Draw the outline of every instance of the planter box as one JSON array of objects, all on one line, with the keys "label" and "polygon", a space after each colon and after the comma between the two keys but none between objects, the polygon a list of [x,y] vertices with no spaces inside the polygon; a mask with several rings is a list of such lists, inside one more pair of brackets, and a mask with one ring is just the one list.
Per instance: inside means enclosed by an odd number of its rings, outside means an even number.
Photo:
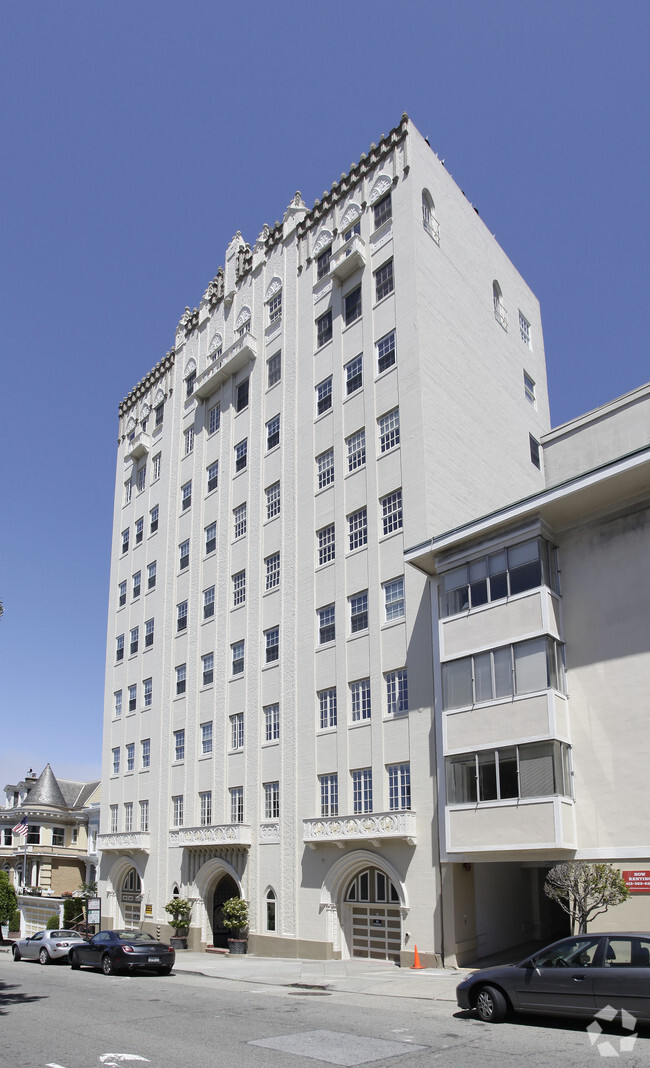
[{"label": "planter box", "polygon": [[238,955],[246,954],[247,950],[247,939],[227,939],[229,954],[240,954]]},{"label": "planter box", "polygon": [[186,950],[188,946],[188,941],[187,936],[172,936],[169,941],[170,946],[175,950]]}]

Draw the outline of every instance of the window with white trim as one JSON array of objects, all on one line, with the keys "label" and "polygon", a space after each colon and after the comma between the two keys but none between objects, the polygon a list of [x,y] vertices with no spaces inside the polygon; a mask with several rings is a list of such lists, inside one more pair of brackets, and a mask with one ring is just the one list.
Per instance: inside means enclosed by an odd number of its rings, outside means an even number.
[{"label": "window with white trim", "polygon": [[220,429],[220,403],[216,403],[209,408],[208,413],[208,434],[212,435]]},{"label": "window with white trim", "polygon": [[380,453],[384,453],[398,446],[400,442],[400,434],[399,409],[397,408],[378,418]]},{"label": "window with white trim", "polygon": [[135,541],[136,545],[140,544],[143,540],[144,517],[141,517],[136,520],[135,525]]},{"label": "window with white trim", "polygon": [[194,446],[194,426],[187,428],[184,432],[184,455],[186,456],[192,453]]},{"label": "window with white trim", "polygon": [[214,654],[212,652],[202,655],[201,659],[202,663],[202,682],[203,686],[209,685],[213,683],[214,675]]},{"label": "window with white trim", "polygon": [[138,652],[139,642],[139,626],[136,626],[130,629],[130,637],[129,654],[133,655]]},{"label": "window with white trim", "polygon": [[241,712],[230,716],[230,746],[232,750],[241,750],[244,746],[244,714]]},{"label": "window with white trim", "polygon": [[344,368],[346,384],[346,397],[362,388],[363,384],[363,356],[360,354],[346,364]]},{"label": "window with white trim", "polygon": [[113,803],[110,807],[110,829],[111,833],[116,833],[118,830],[118,805]]},{"label": "window with white trim", "polygon": [[350,683],[351,709],[351,717],[353,722],[371,719],[371,701],[370,678],[365,678]]},{"label": "window with white trim", "polygon": [[558,550],[543,538],[533,538],[472,561],[444,574],[440,586],[440,613],[443,618],[488,603],[546,585],[559,594]]},{"label": "window with white trim", "polygon": [[328,275],[329,271],[332,252],[332,248],[330,244],[316,259],[316,273],[317,281],[321,280]]},{"label": "window with white trim", "polygon": [[186,669],[186,664],[182,664],[175,667],[176,682],[176,696],[184,695],[186,691],[187,674]]},{"label": "window with white trim", "polygon": [[558,795],[572,798],[573,792],[571,761],[571,746],[557,741],[543,741],[475,752],[446,758],[447,804],[474,804],[493,801]]},{"label": "window with white trim", "polygon": [[335,640],[335,605],[331,604],[317,610],[319,634],[319,645],[323,645]]},{"label": "window with white trim", "polygon": [[392,218],[392,202],[391,191],[387,193],[373,205],[374,224],[374,228],[377,229]]},{"label": "window with white trim", "polygon": [[118,584],[118,607],[122,607],[126,604],[127,596],[127,584],[125,579]]},{"label": "window with white trim", "polygon": [[282,315],[282,290],[280,290],[274,294],[268,302],[269,324],[275,323],[281,319]]},{"label": "window with white trim", "polygon": [[118,662],[123,660],[124,656],[124,634],[123,634],[116,637],[116,661]]},{"label": "window with white trim", "polygon": [[321,566],[335,559],[335,524],[331,524],[317,531],[318,547],[318,565]]},{"label": "window with white trim", "polygon": [[161,453],[157,453],[152,459],[152,475],[151,482],[153,483],[159,480],[161,472]]},{"label": "window with white trim", "polygon": [[372,783],[372,768],[365,768],[352,771],[351,773],[353,788],[353,813],[358,814],[369,813],[373,811]]},{"label": "window with white trim", "polygon": [[268,521],[280,514],[281,504],[280,483],[276,482],[265,490],[266,500],[266,517]]},{"label": "window with white trim", "polygon": [[402,529],[403,520],[402,509],[402,488],[388,495],[380,500],[382,512],[382,531],[383,535],[387,535],[395,531]]},{"label": "window with white trim", "polygon": [[280,553],[277,552],[265,558],[266,574],[266,583],[265,588],[267,591],[275,588],[279,586],[280,578]]},{"label": "window with white trim", "polygon": [[121,538],[122,543],[121,548],[122,554],[127,553],[129,546],[129,528],[122,531]]},{"label": "window with white trim", "polygon": [[139,805],[139,828],[141,832],[149,832],[149,800],[140,800]]},{"label": "window with white trim", "polygon": [[350,629],[352,635],[368,629],[368,591],[365,590],[348,598],[350,609]]},{"label": "window with white trim", "polygon": [[246,573],[244,569],[232,575],[233,591],[233,606],[236,607],[245,603],[246,595]]},{"label": "window with white trim", "polygon": [[149,769],[151,762],[151,743],[149,738],[141,739],[141,767],[144,769]]},{"label": "window with white trim", "polygon": [[247,531],[247,506],[245,502],[233,510],[234,524],[234,538],[236,539],[245,535]]},{"label": "window with white trim", "polygon": [[279,739],[280,733],[280,723],[279,704],[275,703],[264,707],[265,739],[266,742],[271,742]]},{"label": "window with white trim", "polygon": [[175,827],[182,827],[184,822],[184,803],[183,795],[174,795],[172,798],[172,825]]},{"label": "window with white trim", "polygon": [[237,413],[241,412],[247,408],[249,403],[249,380],[247,376],[243,381],[239,382],[236,388],[235,401],[235,409]]},{"label": "window with white trim", "polygon": [[218,461],[215,461],[207,467],[207,492],[210,493],[217,489],[218,485]]},{"label": "window with white trim", "polygon": [[352,551],[367,545],[368,532],[367,531],[367,511],[365,507],[348,516],[349,550]]},{"label": "window with white trim", "polygon": [[213,751],[213,726],[212,722],[209,722],[201,724],[201,749],[202,755],[210,755]]},{"label": "window with white trim", "polygon": [[119,717],[122,713],[122,696],[123,698],[122,690],[114,691],[114,716]]},{"label": "window with white trim", "polygon": [[317,340],[317,348],[322,347],[332,339],[332,311],[331,308],[316,320]]},{"label": "window with white trim", "polygon": [[533,407],[536,407],[536,385],[534,379],[524,370],[523,372],[525,397]]},{"label": "window with white trim", "polygon": [[209,555],[216,550],[217,528],[216,522],[213,522],[205,527],[205,555]]},{"label": "window with white trim", "polygon": [[179,569],[182,570],[186,569],[189,565],[190,559],[190,544],[189,539],[181,543],[179,547]]},{"label": "window with white trim", "polygon": [[320,729],[332,728],[337,726],[337,692],[335,687],[318,691],[319,713],[319,725]]},{"label": "window with white trim", "polygon": [[320,795],[320,815],[323,817],[332,817],[338,815],[338,775],[335,771],[334,773],[319,775]]},{"label": "window with white trim", "polygon": [[520,310],[519,313],[519,327],[521,339],[528,348],[531,348],[531,330],[529,322]]},{"label": "window with white trim", "polygon": [[144,491],[146,484],[146,462],[137,470],[136,481],[136,487],[139,494]]},{"label": "window with white trim", "polygon": [[330,449],[316,457],[317,468],[318,486],[319,491],[334,482],[334,450]]},{"label": "window with white trim", "polygon": [[377,360],[378,375],[390,368],[396,363],[396,332],[393,330],[386,335],[379,339],[375,344]]},{"label": "window with white trim", "polygon": [[159,520],[159,506],[157,505],[150,510],[150,534],[154,534],[158,530]]},{"label": "window with white trim", "polygon": [[404,575],[382,584],[384,595],[385,620],[387,623],[405,616]]},{"label": "window with white trim", "polygon": [[157,569],[157,565],[156,560],[147,565],[147,589],[150,590],[154,589],[156,585]]},{"label": "window with white trim", "polygon": [[188,615],[188,603],[186,600],[181,602],[177,605],[177,633],[187,629]]},{"label": "window with white trim", "polygon": [[213,617],[215,612],[215,585],[209,587],[203,591],[203,618],[206,620]]},{"label": "window with white trim", "polygon": [[280,444],[280,414],[277,414],[270,419],[266,424],[266,445],[267,453]]},{"label": "window with white trim", "polygon": [[279,819],[279,780],[274,782],[264,783],[264,820]]},{"label": "window with white trim", "polygon": [[541,453],[539,441],[531,435],[529,435],[529,443],[531,463],[539,469],[541,469]]},{"label": "window with white trim", "polygon": [[145,621],[145,649],[152,647],[154,642],[154,629],[155,625],[154,618]]},{"label": "window with white trim", "polygon": [[332,405],[332,376],[328,376],[326,379],[316,385],[315,390],[316,394],[317,416],[321,416],[331,409]]},{"label": "window with white trim", "polygon": [[135,712],[137,708],[137,683],[128,685],[128,712]]},{"label": "window with white trim", "polygon": [[112,774],[115,775],[119,774],[120,766],[120,747],[112,748]]},{"label": "window with white trim", "polygon": [[140,596],[141,588],[141,573],[142,572],[138,571],[133,574],[132,579],[132,599],[136,599]]},{"label": "window with white trim", "polygon": [[376,300],[378,302],[394,291],[393,260],[391,259],[374,272]]},{"label": "window with white trim", "polygon": [[152,695],[153,685],[152,678],[143,679],[143,707],[148,708],[152,706]]},{"label": "window with white trim", "polygon": [[247,439],[244,439],[235,445],[235,468],[236,474],[246,469],[247,463]]},{"label": "window with white trim", "polygon": [[185,756],[185,733],[184,728],[173,732],[174,738],[174,760],[179,761],[184,760]]},{"label": "window with white trim", "polygon": [[566,682],[564,660],[564,646],[549,635],[534,638],[444,663],[442,669],[443,708],[447,710],[551,689],[566,693]]},{"label": "window with white trim", "polygon": [[493,305],[495,318],[503,328],[507,331],[507,313],[503,304],[501,287],[498,282],[494,280],[492,289],[493,291]]},{"label": "window with white trim", "polygon": [[349,325],[362,316],[362,308],[361,287],[360,285],[343,297],[343,307],[345,326]]},{"label": "window with white trim", "polygon": [[232,676],[243,673],[245,660],[244,658],[245,652],[245,644],[244,639],[231,644],[232,660]]},{"label": "window with white trim", "polygon": [[394,715],[404,713],[408,711],[408,687],[407,672],[406,667],[388,672],[384,675],[386,687],[386,705],[387,715]]},{"label": "window with white trim", "polygon": [[267,362],[267,388],[270,388],[276,384],[281,380],[281,352],[279,351],[270,356]]},{"label": "window with white trim", "polygon": [[366,450],[365,427],[346,439],[348,470],[349,473],[365,465],[366,461]]},{"label": "window with white trim", "polygon": [[186,378],[186,399],[190,399],[193,393],[196,380],[196,372],[192,371]]},{"label": "window with white trim", "polygon": [[243,823],[244,819],[244,807],[243,786],[229,788],[230,800],[230,821],[234,824]]},{"label": "window with white trim", "polygon": [[387,765],[389,793],[389,811],[403,811],[410,810],[411,806],[410,771],[410,763]]},{"label": "window with white trim", "polygon": [[154,427],[157,428],[163,424],[164,414],[164,402],[162,402],[155,407],[155,414]]},{"label": "window with white trim", "polygon": [[202,791],[199,793],[200,805],[200,826],[209,826],[212,822],[212,791]]},{"label": "window with white trim", "polygon": [[276,662],[279,658],[279,626],[276,626],[264,631],[265,645],[265,659],[267,664]]},{"label": "window with white trim", "polygon": [[130,479],[124,482],[124,505],[128,505],[131,501],[132,497],[132,480]]},{"label": "window with white trim", "polygon": [[135,765],[135,743],[127,743],[126,748],[126,772],[133,772]]}]

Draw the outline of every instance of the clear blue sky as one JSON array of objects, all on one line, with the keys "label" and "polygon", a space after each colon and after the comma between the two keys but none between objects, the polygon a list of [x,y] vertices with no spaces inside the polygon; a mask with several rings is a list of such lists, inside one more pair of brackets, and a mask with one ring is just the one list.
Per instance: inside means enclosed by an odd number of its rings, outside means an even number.
[{"label": "clear blue sky", "polygon": [[6,609],[0,625],[0,788],[50,761],[57,775],[89,777],[99,773],[111,520],[118,402],[173,344],[175,327],[186,305],[196,306],[236,230],[253,242],[264,222],[275,223],[297,189],[309,205],[407,110],[541,301],[553,422],[560,423],[648,381],[649,170],[650,4],[645,0],[387,0],[280,1],[138,0],[102,4],[80,0],[5,0],[1,8],[0,133],[2,139],[0,300],[2,313],[0,594]]}]

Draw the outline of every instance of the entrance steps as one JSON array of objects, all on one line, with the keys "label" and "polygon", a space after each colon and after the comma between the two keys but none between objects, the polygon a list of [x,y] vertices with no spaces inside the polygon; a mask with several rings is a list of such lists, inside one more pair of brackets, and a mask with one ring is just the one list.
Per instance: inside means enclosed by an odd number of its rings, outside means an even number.
[{"label": "entrance steps", "polygon": [[217,948],[213,946],[207,945],[205,951],[206,953],[220,955],[229,955],[229,950],[226,948]]}]

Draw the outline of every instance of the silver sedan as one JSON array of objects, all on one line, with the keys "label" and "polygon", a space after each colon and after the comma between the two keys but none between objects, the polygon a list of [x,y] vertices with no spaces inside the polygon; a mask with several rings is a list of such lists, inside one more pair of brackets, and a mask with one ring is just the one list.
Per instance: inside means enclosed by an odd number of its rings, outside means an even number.
[{"label": "silver sedan", "polygon": [[13,945],[12,950],[14,962],[23,959],[39,960],[42,965],[47,965],[56,960],[68,960],[69,951],[71,947],[85,942],[85,940],[78,932],[69,930],[42,930],[27,938],[17,940]]}]

